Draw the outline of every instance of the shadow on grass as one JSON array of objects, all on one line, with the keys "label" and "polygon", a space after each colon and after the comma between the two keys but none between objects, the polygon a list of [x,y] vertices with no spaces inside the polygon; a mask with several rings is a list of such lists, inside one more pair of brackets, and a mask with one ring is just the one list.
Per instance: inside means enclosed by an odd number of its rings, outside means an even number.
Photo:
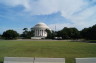
[{"label": "shadow on grass", "polygon": [[96,43],[96,40],[71,40],[71,42],[80,42],[91,43]]},{"label": "shadow on grass", "polygon": [[96,43],[96,41],[86,41],[89,43]]},{"label": "shadow on grass", "polygon": [[0,62],[1,63],[2,63],[4,62]]}]

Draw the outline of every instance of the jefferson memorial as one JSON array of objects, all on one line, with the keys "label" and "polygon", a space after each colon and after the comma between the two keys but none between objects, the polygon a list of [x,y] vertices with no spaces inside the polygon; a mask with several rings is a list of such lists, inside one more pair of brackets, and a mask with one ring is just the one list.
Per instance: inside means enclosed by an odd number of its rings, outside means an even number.
[{"label": "jefferson memorial", "polygon": [[40,23],[36,24],[33,28],[34,32],[34,37],[31,37],[31,39],[42,39],[43,37],[43,39],[48,36],[47,35],[46,29],[51,30],[45,23]]}]

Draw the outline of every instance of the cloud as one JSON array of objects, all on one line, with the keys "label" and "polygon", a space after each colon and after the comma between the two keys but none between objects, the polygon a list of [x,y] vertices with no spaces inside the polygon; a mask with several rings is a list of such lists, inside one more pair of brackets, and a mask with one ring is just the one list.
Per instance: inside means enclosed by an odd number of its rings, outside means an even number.
[{"label": "cloud", "polygon": [[[69,23],[57,24],[59,28],[59,25],[66,26],[77,26],[78,24],[78,27],[85,27],[95,24],[96,22],[95,23],[96,18],[92,18],[95,16],[96,16],[95,14],[96,12],[96,5],[95,7],[96,3],[96,0],[0,0],[0,3],[2,3],[11,7],[15,7],[19,5],[21,5],[25,8],[24,11],[25,12],[29,12],[29,14],[34,15],[48,15],[54,13],[60,12],[63,17],[69,20],[71,20],[69,21],[75,24],[73,25]],[[54,26],[54,23],[53,25],[51,24],[50,26]]]},{"label": "cloud", "polygon": [[24,6],[27,10],[28,9],[30,8],[30,0],[0,0],[0,3],[2,3],[9,6],[14,7],[20,5]]},{"label": "cloud", "polygon": [[16,1],[12,0],[8,1],[10,0],[1,0],[0,2],[13,7],[16,6],[20,5],[24,6],[26,11],[30,11],[33,15],[43,15],[50,14],[58,12],[61,12],[63,14],[61,15],[65,17],[69,17],[69,15],[70,15],[79,9],[81,9],[79,8],[85,4],[82,0],[77,0],[79,1],[75,0],[71,0],[73,1],[67,0],[14,0]]}]

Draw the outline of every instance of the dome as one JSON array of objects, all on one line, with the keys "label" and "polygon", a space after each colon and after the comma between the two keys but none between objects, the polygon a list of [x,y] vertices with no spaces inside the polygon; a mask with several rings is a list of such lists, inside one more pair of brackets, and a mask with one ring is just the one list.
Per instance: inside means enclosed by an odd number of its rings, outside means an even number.
[{"label": "dome", "polygon": [[37,24],[32,28],[37,29],[49,29],[49,27],[44,23],[39,23]]}]

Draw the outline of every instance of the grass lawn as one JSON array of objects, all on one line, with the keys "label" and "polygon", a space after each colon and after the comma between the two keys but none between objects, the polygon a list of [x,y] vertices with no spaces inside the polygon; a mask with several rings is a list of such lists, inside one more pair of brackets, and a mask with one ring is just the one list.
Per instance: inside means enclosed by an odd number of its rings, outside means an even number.
[{"label": "grass lawn", "polygon": [[56,58],[64,58],[66,59],[66,63],[75,63],[74,57],[75,58],[90,57],[96,57],[96,43],[91,43],[75,42],[59,41],[0,41],[0,63],[4,62],[3,61],[3,58],[6,57],[41,57]]}]

